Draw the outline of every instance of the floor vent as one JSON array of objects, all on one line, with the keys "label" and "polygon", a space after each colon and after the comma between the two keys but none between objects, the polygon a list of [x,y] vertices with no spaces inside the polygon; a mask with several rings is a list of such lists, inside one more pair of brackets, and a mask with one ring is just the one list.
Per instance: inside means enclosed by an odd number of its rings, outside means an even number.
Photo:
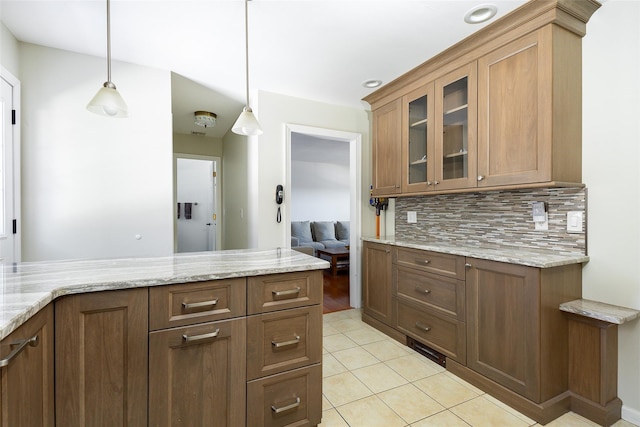
[{"label": "floor vent", "polygon": [[428,358],[441,366],[446,367],[446,356],[431,348],[421,343],[410,337],[407,337],[407,346],[408,346],[420,354]]}]

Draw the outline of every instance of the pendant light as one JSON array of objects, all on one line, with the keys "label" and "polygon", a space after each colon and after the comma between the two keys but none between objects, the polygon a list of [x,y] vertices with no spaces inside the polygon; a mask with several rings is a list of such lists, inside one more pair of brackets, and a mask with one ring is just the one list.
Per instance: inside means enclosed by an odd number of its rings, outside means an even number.
[{"label": "pendant light", "polygon": [[107,62],[107,80],[99,90],[87,106],[87,109],[92,112],[103,116],[123,118],[128,116],[128,110],[127,106],[117,90],[115,84],[111,82],[111,56],[110,33],[110,0],[107,0]]},{"label": "pendant light", "polygon": [[262,129],[251,109],[249,105],[249,69],[248,24],[248,0],[244,0],[245,6],[245,61],[246,83],[246,104],[242,112],[232,127],[232,132],[240,135],[251,136],[259,135],[263,133]]}]

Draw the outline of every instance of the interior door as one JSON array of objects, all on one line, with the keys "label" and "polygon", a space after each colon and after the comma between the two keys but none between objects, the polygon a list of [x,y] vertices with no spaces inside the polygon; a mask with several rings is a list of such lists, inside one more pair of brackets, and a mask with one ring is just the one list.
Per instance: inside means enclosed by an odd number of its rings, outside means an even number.
[{"label": "interior door", "polygon": [[216,192],[217,162],[209,159],[179,158],[176,165],[176,190],[177,203],[176,207],[177,229],[177,252],[196,252],[216,250],[216,230],[217,224],[216,201]]},{"label": "interior door", "polygon": [[3,75],[0,79],[1,86],[0,107],[2,116],[0,129],[2,141],[2,145],[0,149],[0,243],[0,262],[7,264],[20,261],[19,251],[16,250],[16,241],[18,237],[14,232],[14,219],[16,219],[14,197],[17,191],[14,184],[15,173],[14,168],[14,133],[13,116],[14,104],[13,100],[14,86],[7,81]]}]

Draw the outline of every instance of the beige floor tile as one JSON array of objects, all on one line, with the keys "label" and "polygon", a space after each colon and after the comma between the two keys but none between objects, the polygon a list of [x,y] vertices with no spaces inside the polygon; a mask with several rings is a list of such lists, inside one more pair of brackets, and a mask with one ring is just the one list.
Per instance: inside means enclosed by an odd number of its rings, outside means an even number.
[{"label": "beige floor tile", "polygon": [[525,415],[510,407],[506,404],[491,396],[487,394],[483,394],[483,397],[489,401],[505,410],[515,416],[527,423],[530,427],[531,426],[537,423],[533,420]]},{"label": "beige floor tile", "polygon": [[356,330],[364,328],[366,326],[361,320],[349,318],[342,319],[325,323],[325,325],[330,326],[341,332],[345,333],[344,332]]},{"label": "beige floor tile", "polygon": [[353,310],[342,310],[330,313],[324,314],[322,319],[326,322],[330,322],[349,318],[353,318],[357,315],[356,310],[351,309]]},{"label": "beige floor tile", "polygon": [[481,396],[465,402],[449,409],[450,411],[474,427],[488,427],[499,426],[522,427],[528,427],[529,424],[503,409]]},{"label": "beige floor tile", "polygon": [[424,392],[446,408],[450,408],[453,406],[474,398],[478,396],[476,392],[469,388],[452,379],[444,373],[440,373],[420,380],[413,383]]},{"label": "beige floor tile", "polygon": [[323,394],[322,399],[322,409],[323,411],[334,408],[333,407],[333,405],[329,401]]},{"label": "beige floor tile", "polygon": [[339,362],[332,354],[328,353],[323,355],[323,360],[322,369],[323,377],[326,377],[342,373],[347,371],[346,367]]},{"label": "beige floor tile", "polygon": [[[411,423],[411,427],[469,427],[469,424],[468,424],[454,414],[449,411],[444,411],[437,414],[412,424]],[[505,427],[504,425],[499,427]]]},{"label": "beige floor tile", "polygon": [[322,418],[322,422],[317,426],[322,427],[349,427],[349,426],[335,409],[329,409],[323,411]]},{"label": "beige floor tile", "polygon": [[359,347],[356,343],[343,334],[341,332],[340,334],[332,335],[323,338],[323,347],[327,349],[329,352],[333,352],[342,350],[350,348]]},{"label": "beige floor tile", "polygon": [[388,390],[377,395],[382,400],[408,423],[414,422],[435,414],[446,409],[425,394],[412,384],[407,384],[402,386]]},{"label": "beige floor tile", "polygon": [[363,345],[381,341],[388,339],[384,334],[374,329],[369,327],[370,328],[363,328],[355,330],[344,332],[344,334],[355,342],[359,345]]},{"label": "beige floor tile", "polygon": [[373,396],[358,400],[337,408],[338,411],[351,427],[401,427],[406,426],[406,422],[392,410],[387,406],[377,396]]},{"label": "beige floor tile", "polygon": [[333,353],[333,356],[349,370],[353,370],[381,362],[361,347],[356,347],[338,351]]},{"label": "beige floor tile", "polygon": [[339,334],[341,332],[329,324],[325,324],[327,323],[323,324],[323,337],[325,337],[331,335]]},{"label": "beige floor tile", "polygon": [[638,427],[638,425],[632,423],[621,419],[612,425],[612,427]]},{"label": "beige floor tile", "polygon": [[545,425],[548,427],[596,427],[599,425],[572,412],[569,412]]},{"label": "beige floor tile", "polygon": [[485,392],[463,379],[450,372],[445,370],[444,373],[449,377],[455,381],[472,390],[477,394],[480,395],[485,394]]},{"label": "beige floor tile", "polygon": [[385,361],[384,363],[398,373],[408,380],[412,382],[444,371],[444,368],[427,359],[422,356],[409,354],[401,357]]},{"label": "beige floor tile", "polygon": [[346,373],[339,374],[329,377],[323,378],[323,393],[324,395],[334,407],[340,406],[371,395],[373,394],[369,389],[350,372],[344,372]]},{"label": "beige floor tile", "polygon": [[408,383],[408,381],[390,368],[382,363],[379,363],[362,368],[353,370],[352,373],[370,389],[375,393],[379,393]]},{"label": "beige floor tile", "polygon": [[387,340],[364,345],[362,347],[373,355],[378,359],[384,361],[389,360],[408,355],[411,350],[405,346],[404,348],[399,345],[397,345],[389,339]]}]

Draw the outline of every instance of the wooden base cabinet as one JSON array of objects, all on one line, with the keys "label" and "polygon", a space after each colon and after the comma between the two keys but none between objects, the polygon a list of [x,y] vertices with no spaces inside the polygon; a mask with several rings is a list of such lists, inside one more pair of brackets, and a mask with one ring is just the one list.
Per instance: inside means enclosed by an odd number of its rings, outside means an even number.
[{"label": "wooden base cabinet", "polygon": [[388,326],[395,326],[395,321],[392,282],[392,261],[391,250],[388,245],[370,242],[364,242],[363,249],[363,310],[364,314]]},{"label": "wooden base cabinet", "polygon": [[241,426],[245,424],[245,391],[246,381],[245,358],[245,318],[240,318],[156,331],[149,334],[149,409],[149,426],[196,426],[205,425],[214,427]]},{"label": "wooden base cabinet", "polygon": [[55,425],[54,404],[54,328],[53,305],[50,304],[0,342],[0,409],[0,427],[51,427]]},{"label": "wooden base cabinet", "polygon": [[146,288],[90,293],[63,297],[55,302],[56,426],[143,426],[147,424],[148,321],[148,292]]}]

